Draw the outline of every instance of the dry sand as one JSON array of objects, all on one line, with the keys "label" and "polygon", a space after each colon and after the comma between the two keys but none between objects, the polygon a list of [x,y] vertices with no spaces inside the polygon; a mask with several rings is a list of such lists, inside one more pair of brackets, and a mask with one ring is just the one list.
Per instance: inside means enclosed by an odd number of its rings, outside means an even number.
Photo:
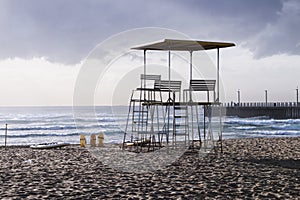
[{"label": "dry sand", "polygon": [[150,173],[140,174],[120,172],[105,165],[92,156],[90,152],[86,149],[75,146],[71,146],[60,149],[48,150],[33,150],[29,148],[0,148],[0,182],[1,186],[0,193],[0,199],[21,199],[25,198],[33,199],[152,199],[256,199],[298,199],[300,192],[300,137],[297,138],[277,138],[269,139],[261,138],[253,139],[225,140],[223,146],[223,153],[212,152],[204,157],[190,151],[165,169]]}]

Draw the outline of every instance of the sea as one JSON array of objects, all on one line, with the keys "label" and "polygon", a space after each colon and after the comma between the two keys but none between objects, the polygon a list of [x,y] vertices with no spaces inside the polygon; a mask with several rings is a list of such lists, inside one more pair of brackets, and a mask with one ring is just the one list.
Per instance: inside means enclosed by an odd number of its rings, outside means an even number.
[{"label": "sea", "polygon": [[[66,142],[74,144],[78,144],[80,140],[80,135],[84,134],[88,137],[92,134],[96,134],[103,133],[105,143],[122,143],[128,112],[128,107],[124,106],[107,106],[85,107],[77,107],[67,106],[65,107],[0,107],[0,146],[5,144],[10,145],[26,145],[50,142]],[[273,137],[300,137],[300,119],[272,119],[264,116],[262,117],[245,118],[231,117],[222,117],[223,131],[223,139],[240,138]]]}]

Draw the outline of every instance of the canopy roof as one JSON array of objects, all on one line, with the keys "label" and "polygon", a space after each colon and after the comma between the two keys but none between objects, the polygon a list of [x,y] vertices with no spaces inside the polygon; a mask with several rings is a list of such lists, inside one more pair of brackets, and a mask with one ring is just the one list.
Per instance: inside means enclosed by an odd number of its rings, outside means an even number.
[{"label": "canopy roof", "polygon": [[143,45],[142,46],[134,47],[131,49],[140,50],[149,50],[174,51],[193,51],[206,50],[222,48],[230,47],[236,45],[233,43],[203,41],[189,40],[165,39],[165,40]]}]

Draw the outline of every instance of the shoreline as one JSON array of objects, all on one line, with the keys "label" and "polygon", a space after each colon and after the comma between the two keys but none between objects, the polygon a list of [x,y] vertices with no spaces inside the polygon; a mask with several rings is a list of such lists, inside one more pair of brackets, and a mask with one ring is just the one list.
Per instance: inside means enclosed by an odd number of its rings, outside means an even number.
[{"label": "shoreline", "polygon": [[[250,137],[232,138],[223,138],[223,142],[231,140],[241,140],[258,139],[270,139],[291,138],[300,138],[300,136],[285,136],[267,137],[263,137],[259,136],[257,137]],[[4,144],[0,144],[0,149],[3,148],[30,148],[31,145],[36,144],[40,144],[38,143],[34,143],[30,144],[7,144],[5,147]],[[105,143],[105,141],[104,140],[104,145],[107,146],[113,146],[122,145],[122,143]],[[76,146],[80,147],[80,143],[79,142],[77,143],[71,143],[67,146]],[[213,141],[216,142],[217,140]],[[44,143],[46,142],[41,142]],[[87,146],[89,145],[88,143]],[[79,135],[78,136],[79,138]]]},{"label": "shoreline", "polygon": [[140,199],[197,199],[202,198],[206,199],[259,198],[276,198],[293,199],[297,198],[300,191],[300,137],[286,137],[284,138],[257,138],[229,139],[223,140],[223,153],[213,151],[201,157],[198,153],[188,151],[170,165],[156,171],[141,174],[119,171],[95,158],[88,150],[75,145],[53,150],[35,150],[28,148],[0,148],[0,179],[1,185],[0,194],[1,198],[31,198],[46,199],[51,198],[76,199],[85,199],[89,198],[96,199]]}]

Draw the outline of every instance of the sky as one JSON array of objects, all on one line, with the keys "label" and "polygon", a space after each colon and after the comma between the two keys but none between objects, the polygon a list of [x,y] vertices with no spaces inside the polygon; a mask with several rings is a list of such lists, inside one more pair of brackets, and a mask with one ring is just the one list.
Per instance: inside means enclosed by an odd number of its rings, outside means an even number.
[{"label": "sky", "polygon": [[[241,90],[241,101],[264,101],[265,90],[268,90],[268,101],[296,101],[296,89],[300,84],[300,1],[296,0],[195,0],[155,0],[151,1],[129,0],[54,0],[50,1],[30,0],[25,1],[9,0],[0,0],[0,89],[1,93],[0,106],[56,106],[73,105],[74,97],[74,90],[78,76],[86,60],[97,45],[119,33],[137,28],[156,27],[177,31],[199,40],[224,41],[234,42],[236,47],[221,50],[221,77],[225,92],[223,102],[237,101],[237,90]],[[105,91],[98,91],[96,103],[100,105],[109,104],[109,100],[105,99]],[[214,53],[209,53],[213,63]],[[124,96],[124,103],[128,100]]]}]

